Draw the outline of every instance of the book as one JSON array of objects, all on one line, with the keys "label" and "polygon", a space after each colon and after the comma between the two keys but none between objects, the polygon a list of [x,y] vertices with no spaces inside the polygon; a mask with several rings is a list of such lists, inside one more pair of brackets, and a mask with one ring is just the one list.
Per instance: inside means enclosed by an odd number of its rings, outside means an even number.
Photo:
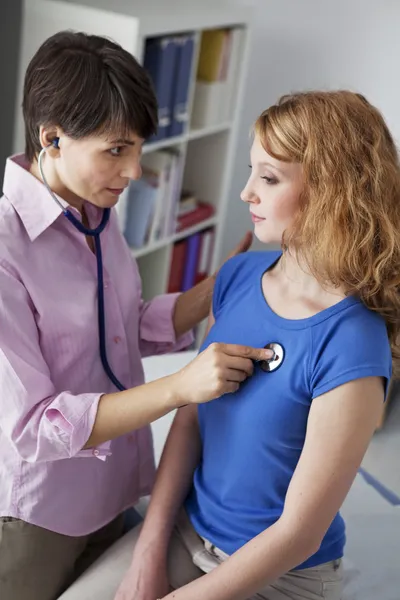
[{"label": "book", "polygon": [[224,102],[220,103],[220,107],[219,118],[221,122],[228,122],[233,116],[236,99],[240,66],[240,62],[243,44],[244,34],[244,29],[240,27],[236,27],[230,30],[230,50],[227,67],[227,71],[222,93],[224,96]]},{"label": "book", "polygon": [[196,278],[197,266],[199,254],[201,239],[201,233],[196,233],[187,238],[186,258],[184,268],[182,284],[182,291],[186,291],[190,289],[194,286]]},{"label": "book", "polygon": [[190,78],[192,70],[195,38],[194,34],[189,34],[184,36],[179,36],[176,41],[178,47],[175,68],[173,87],[173,100],[171,110],[171,123],[167,133],[168,137],[181,135],[185,129],[189,118],[188,105]]},{"label": "book", "polygon": [[172,293],[179,292],[182,290],[183,279],[185,267],[187,247],[187,240],[185,239],[175,243],[173,247],[171,258],[169,280],[167,290],[168,293]]},{"label": "book", "polygon": [[203,231],[198,232],[174,244],[171,257],[169,279],[167,289],[168,293],[172,293],[182,291],[186,291],[210,275],[215,229],[213,228],[208,228]]},{"label": "book", "polygon": [[150,231],[149,242],[152,243],[162,238],[164,234],[164,221],[166,217],[164,216],[165,208],[170,190],[172,179],[173,153],[167,151],[158,151],[143,155],[142,164],[143,173],[142,177],[152,181],[152,185],[156,188],[157,192],[153,216]]},{"label": "book", "polygon": [[128,245],[132,247],[139,248],[148,243],[150,235],[150,231],[152,219],[154,213],[157,197],[157,189],[152,180],[142,176],[141,180],[131,181],[127,189],[126,202],[126,218],[123,232]]},{"label": "book", "polygon": [[198,201],[196,196],[192,193],[186,190],[182,192],[179,202],[177,215],[180,216],[191,212],[195,210],[198,205]]},{"label": "book", "polygon": [[192,110],[192,128],[201,129],[227,122],[231,119],[235,104],[241,53],[244,33],[241,26],[226,30],[214,30],[210,32],[204,32],[202,36],[199,63]]},{"label": "book", "polygon": [[209,82],[219,81],[223,70],[224,54],[226,50],[225,46],[227,42],[228,29],[213,29],[203,31],[201,36],[199,58],[197,72],[197,80]]},{"label": "book", "polygon": [[196,209],[185,214],[178,216],[177,221],[177,231],[181,231],[185,229],[193,226],[209,218],[214,215],[215,209],[213,205],[200,201],[199,201]]},{"label": "book", "polygon": [[174,75],[176,68],[176,64],[178,53],[178,45],[175,36],[162,36],[160,37],[150,38],[146,41],[144,60],[144,67],[152,80],[158,104],[158,132],[148,142],[158,141],[167,137],[172,121],[172,117],[171,112],[173,103],[174,85]]},{"label": "book", "polygon": [[171,149],[173,160],[171,168],[171,177],[170,184],[166,200],[164,205],[165,209],[163,217],[163,233],[164,237],[172,235],[176,229],[176,221],[178,212],[179,200],[181,192],[184,167],[184,155],[178,150]]},{"label": "book", "polygon": [[208,277],[210,273],[211,267],[215,232],[215,228],[210,228],[201,232],[201,239],[198,260],[196,271],[195,280],[195,284],[196,284]]}]

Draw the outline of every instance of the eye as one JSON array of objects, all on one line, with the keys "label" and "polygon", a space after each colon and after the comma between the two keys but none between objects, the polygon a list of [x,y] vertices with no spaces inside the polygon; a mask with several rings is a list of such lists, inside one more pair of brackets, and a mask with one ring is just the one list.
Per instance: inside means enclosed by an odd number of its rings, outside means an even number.
[{"label": "eye", "polygon": [[277,183],[278,183],[276,179],[275,178],[271,178],[266,176],[262,176],[261,179],[262,179],[269,185],[273,185]]},{"label": "eye", "polygon": [[112,148],[108,151],[112,156],[116,157],[120,156],[121,153],[124,148],[123,146],[118,146],[113,148]]}]

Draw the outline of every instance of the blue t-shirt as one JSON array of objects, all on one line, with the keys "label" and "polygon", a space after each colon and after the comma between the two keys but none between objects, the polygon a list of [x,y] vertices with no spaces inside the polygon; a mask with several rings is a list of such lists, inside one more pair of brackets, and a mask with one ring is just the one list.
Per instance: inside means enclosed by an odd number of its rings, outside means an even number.
[{"label": "blue t-shirt", "polygon": [[[348,381],[369,376],[381,376],[390,380],[392,360],[385,323],[379,315],[369,310],[357,298],[349,297],[309,318],[290,320],[278,316],[268,305],[262,291],[261,277],[281,256],[281,252],[255,252],[238,255],[224,264],[217,277],[213,301],[215,322],[201,349],[214,342],[236,343],[259,347],[275,341],[285,348],[285,358],[277,370],[267,373],[256,365],[253,376],[243,383],[237,392],[199,406],[198,411],[203,451],[201,462],[195,473],[193,487],[184,505],[197,532],[230,555],[277,521],[282,515],[286,493],[304,445],[311,400]],[[297,568],[307,568],[342,557],[345,540],[345,526],[339,513],[333,521],[317,553]]]}]

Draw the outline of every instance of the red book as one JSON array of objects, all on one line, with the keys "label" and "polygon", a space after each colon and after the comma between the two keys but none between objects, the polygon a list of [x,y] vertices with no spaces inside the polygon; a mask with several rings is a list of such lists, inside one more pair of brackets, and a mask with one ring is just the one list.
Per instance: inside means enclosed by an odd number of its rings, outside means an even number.
[{"label": "red book", "polygon": [[173,249],[171,260],[169,279],[168,288],[168,293],[180,292],[182,288],[183,278],[186,260],[186,256],[187,240],[182,240],[175,243]]},{"label": "red book", "polygon": [[193,226],[211,217],[215,212],[214,206],[208,203],[202,202],[199,201],[196,209],[185,214],[178,216],[177,223],[177,231],[181,231],[188,228]]}]

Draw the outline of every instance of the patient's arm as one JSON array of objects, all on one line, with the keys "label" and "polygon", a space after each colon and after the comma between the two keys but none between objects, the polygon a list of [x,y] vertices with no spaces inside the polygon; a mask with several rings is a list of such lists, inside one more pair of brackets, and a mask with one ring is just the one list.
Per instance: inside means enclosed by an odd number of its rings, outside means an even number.
[{"label": "patient's arm", "polygon": [[155,485],[138,544],[142,550],[154,544],[163,547],[166,551],[177,514],[185,499],[191,487],[194,471],[200,461],[201,448],[197,416],[197,408],[194,404],[178,410],[173,423],[162,455]]}]

